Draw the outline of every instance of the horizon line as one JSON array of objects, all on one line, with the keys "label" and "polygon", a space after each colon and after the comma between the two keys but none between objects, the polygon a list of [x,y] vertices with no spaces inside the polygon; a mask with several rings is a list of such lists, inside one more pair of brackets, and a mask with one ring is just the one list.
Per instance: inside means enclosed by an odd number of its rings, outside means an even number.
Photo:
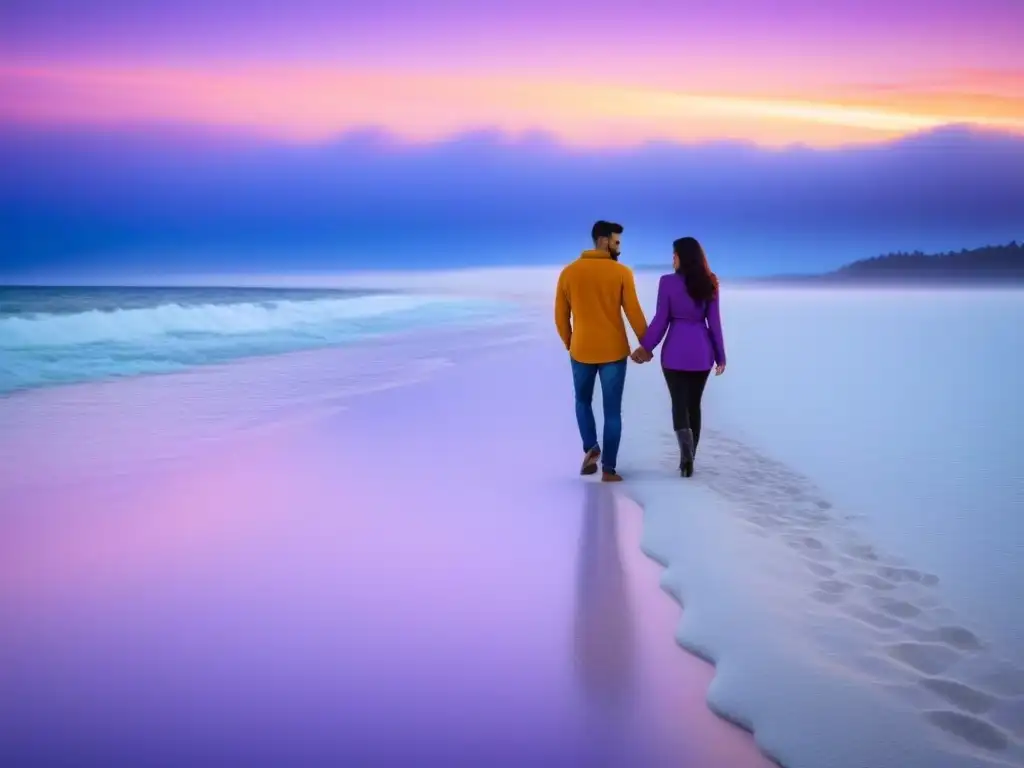
[{"label": "horizon line", "polygon": [[[32,279],[25,275],[10,280],[0,275],[0,288],[165,288],[271,288],[309,290],[349,289],[351,286],[277,286],[243,285],[228,282],[189,284],[189,280],[217,280],[228,281],[240,279],[291,279],[310,280],[320,278],[349,280],[361,278],[392,278],[396,275],[435,277],[440,275],[459,276],[471,276],[484,274],[533,273],[550,272],[564,268],[569,261],[540,264],[485,264],[432,268],[425,268],[304,270],[285,272],[218,272],[212,273],[127,275],[116,282],[98,282],[118,280],[112,275],[89,278],[82,276],[75,282],[17,282]],[[862,256],[829,270],[808,272],[773,272],[719,277],[723,283],[830,277],[848,266],[896,255],[901,252],[892,250],[872,256]],[[1010,247],[1015,244],[1022,248],[1023,239],[1014,238],[1006,242],[998,242],[952,250],[929,252],[918,252],[929,258],[938,258],[961,252]],[[668,264],[661,265],[649,262],[623,263],[634,272],[663,271],[667,274],[672,271]],[[366,290],[388,290],[382,288]]]},{"label": "horizon line", "polygon": [[353,144],[370,145],[373,149],[406,151],[427,150],[474,142],[512,150],[528,148],[554,150],[575,155],[632,153],[656,149],[738,149],[777,154],[791,152],[835,153],[897,146],[932,137],[945,135],[962,140],[1000,139],[1024,143],[1024,126],[1020,132],[1003,127],[960,121],[929,126],[899,134],[822,144],[799,140],[763,143],[753,139],[728,136],[685,139],[659,138],[639,138],[611,143],[580,143],[569,140],[550,129],[507,129],[497,125],[470,127],[427,139],[417,139],[382,124],[368,124],[349,127],[315,140],[301,140],[223,126],[212,126],[181,121],[122,121],[104,125],[82,122],[40,124],[0,118],[0,140],[13,135],[32,138],[73,136],[86,138],[124,136],[147,140],[171,138],[203,144],[211,143],[303,149],[327,149]]}]

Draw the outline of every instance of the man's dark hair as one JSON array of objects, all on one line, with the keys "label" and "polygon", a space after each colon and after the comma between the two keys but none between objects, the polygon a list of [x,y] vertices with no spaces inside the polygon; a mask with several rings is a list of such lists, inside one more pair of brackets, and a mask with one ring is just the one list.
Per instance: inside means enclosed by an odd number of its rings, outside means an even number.
[{"label": "man's dark hair", "polygon": [[592,241],[596,243],[597,240],[602,237],[609,237],[613,234],[622,234],[624,230],[623,226],[619,224],[603,220],[599,220],[593,226],[591,232]]}]

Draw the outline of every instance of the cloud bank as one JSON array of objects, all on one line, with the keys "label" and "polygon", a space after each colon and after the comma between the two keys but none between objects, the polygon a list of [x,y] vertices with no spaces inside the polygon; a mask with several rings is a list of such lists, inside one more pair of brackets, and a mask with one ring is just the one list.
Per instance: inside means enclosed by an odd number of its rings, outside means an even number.
[{"label": "cloud bank", "polygon": [[672,237],[693,233],[727,259],[722,273],[740,275],[825,268],[890,247],[956,248],[1024,236],[1024,138],[951,126],[886,144],[837,150],[765,150],[733,143],[695,145],[651,144],[635,150],[572,151],[539,134],[515,141],[485,131],[430,145],[401,145],[368,130],[319,146],[292,146],[252,140],[235,140],[169,127],[111,131],[2,129],[0,147],[0,277],[78,270],[122,270],[146,272],[424,268],[472,265],[556,263],[584,244],[592,220],[611,217],[627,225],[627,251],[635,263],[662,259]]}]

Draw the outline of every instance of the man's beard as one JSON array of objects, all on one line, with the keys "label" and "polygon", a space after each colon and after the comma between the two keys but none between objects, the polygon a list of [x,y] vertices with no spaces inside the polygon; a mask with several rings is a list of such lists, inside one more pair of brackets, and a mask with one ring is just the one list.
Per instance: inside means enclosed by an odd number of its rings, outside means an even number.
[{"label": "man's beard", "polygon": [[620,251],[610,248],[609,253],[612,260],[618,261],[620,255]]}]

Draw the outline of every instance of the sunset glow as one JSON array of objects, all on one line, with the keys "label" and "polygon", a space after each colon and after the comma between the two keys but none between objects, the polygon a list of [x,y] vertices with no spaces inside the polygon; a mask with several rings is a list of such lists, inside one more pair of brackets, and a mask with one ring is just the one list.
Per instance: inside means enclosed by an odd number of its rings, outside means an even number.
[{"label": "sunset glow", "polygon": [[369,73],[353,69],[254,66],[211,69],[158,67],[5,67],[0,70],[0,119],[36,125],[122,126],[128,124],[181,124],[240,132],[287,141],[323,142],[352,131],[373,126],[406,141],[435,141],[478,129],[494,129],[513,135],[534,131],[547,133],[571,146],[629,145],[654,140],[689,142],[727,139],[750,141],[765,146],[799,143],[826,146],[886,139],[947,124],[968,124],[1024,133],[1024,99],[1023,95],[989,96],[973,91],[846,91],[828,99],[819,93],[770,95],[764,93],[685,91],[635,85],[458,74]]}]

